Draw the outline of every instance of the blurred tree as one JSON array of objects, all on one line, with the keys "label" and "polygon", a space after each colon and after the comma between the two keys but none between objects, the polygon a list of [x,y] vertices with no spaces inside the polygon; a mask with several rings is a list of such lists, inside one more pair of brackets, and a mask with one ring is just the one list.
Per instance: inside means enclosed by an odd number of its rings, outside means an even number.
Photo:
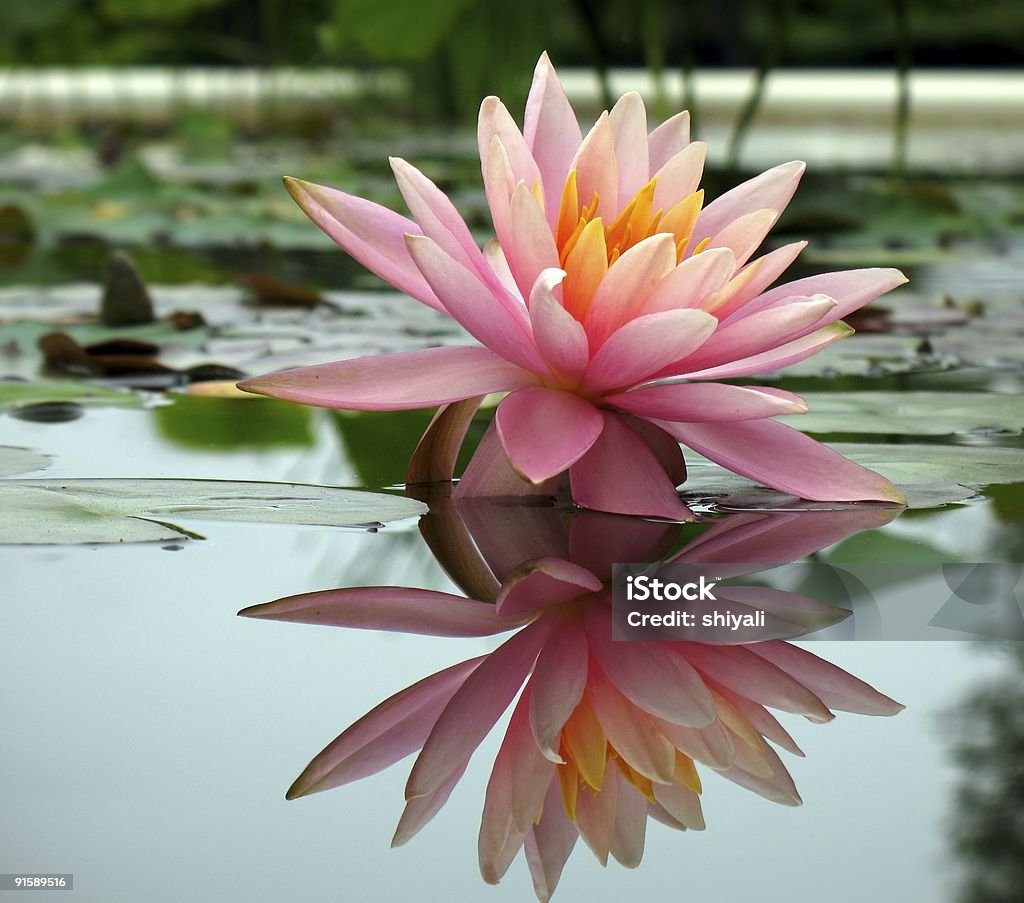
[{"label": "blurred tree", "polygon": [[966,869],[960,896],[961,903],[1019,903],[1024,885],[1024,643],[1007,644],[1011,667],[1008,674],[975,692],[960,705],[953,755],[962,772],[958,787],[952,834],[954,848]]}]

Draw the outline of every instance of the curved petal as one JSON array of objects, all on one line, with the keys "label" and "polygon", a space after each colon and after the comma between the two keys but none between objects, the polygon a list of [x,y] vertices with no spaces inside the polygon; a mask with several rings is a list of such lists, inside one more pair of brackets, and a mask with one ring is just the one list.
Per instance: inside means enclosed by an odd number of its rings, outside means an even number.
[{"label": "curved petal", "polygon": [[583,696],[587,680],[589,649],[584,632],[577,623],[571,623],[554,635],[545,645],[538,657],[530,683],[531,691],[529,716],[532,733],[537,746],[546,758],[556,764],[565,764],[557,750],[561,731]]},{"label": "curved petal", "polygon": [[672,375],[681,371],[692,372],[747,358],[787,343],[824,324],[823,320],[835,310],[836,302],[827,296],[819,295],[814,297],[793,299],[792,303],[765,311],[755,318],[745,318],[726,324],[720,324],[712,337],[694,355],[680,359],[664,368],[660,375]]},{"label": "curved petal", "polygon": [[726,468],[772,488],[811,500],[824,501],[856,501],[873,500],[903,504],[903,496],[886,478],[845,458],[826,446],[783,424],[768,419],[720,424],[679,424],[659,420],[659,425],[686,445]]},{"label": "curved petal", "polygon": [[690,143],[690,115],[688,111],[682,111],[659,125],[649,134],[648,141],[650,171],[656,173],[671,159]]},{"label": "curved petal", "polygon": [[405,234],[423,234],[418,224],[384,207],[326,186],[286,177],[285,185],[291,196],[309,218],[349,254],[377,276],[401,291],[443,313],[445,309],[413,263],[405,246]]},{"label": "curved petal", "polygon": [[533,881],[535,892],[540,903],[548,903],[554,893],[561,875],[579,835],[575,827],[566,814],[561,801],[557,782],[552,781],[544,802],[540,820],[527,835],[524,846],[524,851]]},{"label": "curved petal", "polygon": [[483,400],[483,395],[439,407],[416,447],[406,470],[405,482],[407,486],[436,483],[450,483],[454,477],[457,460],[470,425]]},{"label": "curved petal", "polygon": [[732,251],[727,248],[716,248],[686,259],[673,269],[650,293],[637,311],[637,316],[656,313],[664,310],[706,308],[711,297],[726,285],[736,268],[736,261]]},{"label": "curved petal", "polygon": [[833,664],[802,648],[780,641],[772,641],[749,646],[750,651],[768,661],[795,678],[812,691],[831,709],[871,715],[893,715],[903,710],[904,706],[879,692],[863,681]]},{"label": "curved petal", "polygon": [[701,141],[697,141],[690,144],[665,163],[655,174],[656,183],[653,202],[653,209],[669,210],[698,188],[703,172],[707,149],[707,144]]},{"label": "curved petal", "polygon": [[513,301],[505,298],[505,289],[498,288],[499,295],[483,283],[477,275],[452,258],[430,238],[423,236],[409,236],[406,241],[412,258],[429,284],[445,305],[450,315],[483,344],[509,361],[534,372],[545,374],[547,369],[535,348],[525,311]]},{"label": "curved petal", "polygon": [[520,498],[528,496],[553,496],[557,490],[559,483],[557,478],[537,486],[523,479],[512,470],[492,420],[457,485],[452,497],[463,502],[491,498]]},{"label": "curved petal", "polygon": [[694,246],[705,237],[717,235],[730,223],[749,213],[766,208],[771,208],[781,213],[788,204],[794,193],[806,166],[803,162],[795,161],[777,166],[745,182],[716,199],[703,209],[698,219],[694,235],[685,254],[690,255]]},{"label": "curved petal", "polygon": [[378,772],[403,758],[422,746],[441,712],[468,677],[484,660],[483,656],[461,663],[429,676],[385,700],[349,727],[312,760],[286,794],[291,799],[339,786]]},{"label": "curved petal", "polygon": [[671,816],[687,828],[693,830],[702,830],[706,827],[698,794],[678,783],[674,783],[666,785],[657,784],[652,786],[656,801],[667,810]]},{"label": "curved petal", "polygon": [[392,849],[405,844],[430,822],[447,801],[458,782],[464,774],[469,762],[468,757],[433,793],[407,801],[391,842]]},{"label": "curved petal", "polygon": [[628,322],[613,333],[601,346],[591,360],[584,374],[582,386],[595,393],[603,393],[613,389],[632,386],[643,381],[669,364],[692,354],[708,340],[719,324],[711,314],[698,310],[670,310],[639,317]]},{"label": "curved petal", "polygon": [[337,589],[299,594],[244,609],[239,614],[244,617],[287,622],[426,635],[456,637],[487,636],[513,629],[523,620],[499,615],[493,605],[442,592],[408,587],[377,586]]},{"label": "curved petal", "polygon": [[726,248],[733,252],[737,266],[743,266],[760,245],[780,215],[775,209],[767,208],[752,212],[730,222],[719,232],[713,236],[706,247],[707,249]]},{"label": "curved petal", "polygon": [[543,271],[538,277],[531,291],[529,309],[536,346],[551,368],[571,382],[582,376],[589,360],[589,345],[584,327],[561,305],[552,290],[567,276],[564,270],[552,268]]},{"label": "curved petal", "polygon": [[790,304],[795,299],[814,294],[826,295],[836,301],[836,306],[820,326],[839,320],[891,290],[907,282],[907,278],[901,271],[890,268],[867,268],[863,269],[828,273],[797,280],[777,287],[752,300],[735,312],[730,318],[730,323]]},{"label": "curved petal", "polygon": [[650,178],[646,111],[642,97],[635,90],[622,95],[609,112],[609,121],[614,137],[614,148],[618,180],[618,195],[614,202],[616,213],[647,183]]},{"label": "curved petal", "polygon": [[610,223],[618,211],[617,201],[618,191],[618,178],[615,155],[614,136],[607,112],[602,114],[583,140],[570,167],[577,172],[578,195],[581,204],[589,205],[595,193],[599,198],[598,214]]},{"label": "curved petal", "polygon": [[618,785],[615,818],[610,847],[611,854],[620,864],[627,868],[635,868],[639,866],[644,852],[648,804],[647,799],[618,771],[615,776]]},{"label": "curved petal", "polygon": [[612,835],[614,830],[618,791],[617,767],[611,758],[606,762],[601,791],[596,791],[587,786],[581,786],[578,793],[576,805],[576,823],[579,833],[602,865],[606,865],[612,842]]},{"label": "curved petal", "polygon": [[514,470],[529,481],[539,484],[565,471],[588,451],[601,434],[604,424],[602,415],[591,403],[573,394],[543,387],[529,387],[512,392],[499,404],[495,419],[499,437]]},{"label": "curved petal", "polygon": [[516,695],[553,627],[547,618],[528,625],[488,656],[457,691],[439,717],[411,771],[406,788],[406,799],[423,796],[435,791],[481,742]]},{"label": "curved petal", "polygon": [[541,205],[525,183],[519,182],[513,192],[509,209],[508,236],[502,238],[502,247],[511,271],[524,298],[528,298],[539,275],[545,270],[559,267],[559,256],[552,231],[547,222]]},{"label": "curved petal", "polygon": [[691,520],[694,516],[681,501],[672,482],[647,444],[615,414],[605,413],[605,429],[592,447],[569,471],[573,499],[583,507],[616,513],[658,517],[679,521]]},{"label": "curved petal", "polygon": [[712,383],[678,383],[669,385],[654,385],[607,397],[606,402],[640,417],[685,422],[707,422],[736,421],[763,418],[786,414],[798,414],[807,412],[807,406],[803,399],[793,393],[775,388],[747,386],[743,387]]},{"label": "curved petal", "polygon": [[564,603],[602,589],[602,583],[588,570],[570,561],[554,557],[548,557],[526,562],[504,582],[497,598],[494,610],[500,617],[514,616],[540,608]]},{"label": "curved petal", "polygon": [[575,115],[567,99],[554,68],[546,52],[541,55],[536,67],[525,109],[523,135],[536,161],[543,182],[548,223],[553,227],[557,221],[562,187],[567,177],[572,160],[582,140],[582,134]]},{"label": "curved petal", "polygon": [[721,365],[680,373],[678,379],[726,379],[771,373],[812,356],[825,347],[854,333],[853,329],[841,321],[816,330],[800,338],[785,343],[775,348]]},{"label": "curved petal", "polygon": [[530,189],[541,180],[541,173],[528,144],[508,110],[497,97],[490,96],[484,99],[479,112],[477,136],[481,161],[486,161],[491,151],[493,140],[497,139],[503,147],[509,161],[514,184],[523,181]]},{"label": "curved petal", "polygon": [[684,658],[668,651],[659,643],[616,642],[612,637],[612,620],[607,609],[600,611],[593,608],[587,612],[586,629],[591,648],[607,678],[631,703],[648,713],[669,722],[691,727],[705,727],[716,719],[715,704],[700,675]]},{"label": "curved petal", "polygon": [[[744,266],[717,294],[707,309],[711,310],[722,320],[726,319],[752,299],[756,297],[777,279],[799,255],[807,245],[807,241],[799,241],[783,246],[760,257]],[[698,258],[704,255],[705,251]]]},{"label": "curved petal", "polygon": [[676,267],[676,251],[673,237],[666,233],[658,233],[643,240],[627,250],[609,269],[595,291],[582,321],[589,336],[591,349],[595,350],[620,326],[633,318],[649,294]]},{"label": "curved petal", "polygon": [[402,410],[431,407],[475,396],[527,386],[537,382],[534,375],[510,363],[488,349],[473,347],[439,347],[342,361],[270,374],[245,380],[237,385],[245,391],[318,406],[352,410]]}]

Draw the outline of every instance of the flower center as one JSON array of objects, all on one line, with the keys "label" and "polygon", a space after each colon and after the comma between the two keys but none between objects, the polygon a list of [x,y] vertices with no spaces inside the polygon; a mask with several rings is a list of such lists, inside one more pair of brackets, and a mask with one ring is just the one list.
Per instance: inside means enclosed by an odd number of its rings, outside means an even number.
[{"label": "flower center", "polygon": [[[629,249],[646,238],[658,233],[671,234],[675,240],[677,264],[682,260],[702,208],[704,190],[692,192],[666,211],[661,208],[654,209],[657,181],[653,178],[641,188],[609,224],[602,215],[601,200],[597,192],[582,206],[578,191],[577,172],[573,169],[564,184],[555,234],[560,264],[567,274],[563,286],[565,307],[579,319],[584,315],[593,293],[609,268]],[[693,249],[692,254],[698,254],[707,245],[706,240]]]}]

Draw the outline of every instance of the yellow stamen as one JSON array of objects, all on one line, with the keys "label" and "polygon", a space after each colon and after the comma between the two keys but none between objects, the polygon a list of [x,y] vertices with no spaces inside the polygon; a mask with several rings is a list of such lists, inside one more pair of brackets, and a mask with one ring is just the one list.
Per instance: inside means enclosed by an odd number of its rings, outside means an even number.
[{"label": "yellow stamen", "polygon": [[571,715],[563,729],[562,736],[565,749],[577,769],[582,780],[596,791],[601,791],[607,755],[607,738],[585,696]]},{"label": "yellow stamen", "polygon": [[677,750],[674,775],[674,779],[688,788],[697,794],[702,794],[702,785],[697,771],[691,758]]},{"label": "yellow stamen", "polygon": [[556,768],[559,781],[561,797],[566,813],[571,820],[575,821],[579,786],[579,773],[573,762],[563,753],[563,758],[567,758],[567,763]]},{"label": "yellow stamen", "polygon": [[[578,229],[579,215],[579,204],[577,178],[576,170],[572,170],[569,174],[562,191],[556,233],[556,246],[563,249],[570,237]],[[564,251],[562,257],[564,261]]]}]

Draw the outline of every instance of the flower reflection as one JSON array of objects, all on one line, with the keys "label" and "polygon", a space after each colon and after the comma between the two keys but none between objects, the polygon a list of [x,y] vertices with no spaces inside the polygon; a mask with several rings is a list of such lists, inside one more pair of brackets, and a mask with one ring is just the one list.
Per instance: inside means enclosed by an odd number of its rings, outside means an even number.
[{"label": "flower reflection", "polygon": [[[479,839],[479,859],[483,879],[495,884],[523,848],[539,899],[549,899],[578,837],[606,864],[609,854],[628,868],[640,864],[648,817],[677,830],[703,830],[701,765],[779,804],[800,805],[799,793],[775,748],[804,755],[769,709],[799,714],[815,722],[829,721],[837,710],[891,716],[903,707],[850,674],[779,637],[742,645],[692,641],[614,642],[611,629],[610,576],[615,561],[735,562],[738,566],[791,561],[895,517],[895,508],[745,513],[690,527],[556,508],[443,501],[422,521],[422,532],[444,568],[471,598],[415,588],[365,587],[301,594],[244,610],[251,617],[442,636],[483,636],[515,631],[498,649],[433,674],[383,702],[341,734],[309,764],[288,792],[289,799],[324,790],[373,774],[419,750],[406,785],[407,804],[392,842],[401,845],[418,832],[444,805],[474,752],[510,705],[514,707],[487,786]],[[793,635],[836,621],[835,608],[766,588],[759,605],[788,613],[766,635]]]}]

